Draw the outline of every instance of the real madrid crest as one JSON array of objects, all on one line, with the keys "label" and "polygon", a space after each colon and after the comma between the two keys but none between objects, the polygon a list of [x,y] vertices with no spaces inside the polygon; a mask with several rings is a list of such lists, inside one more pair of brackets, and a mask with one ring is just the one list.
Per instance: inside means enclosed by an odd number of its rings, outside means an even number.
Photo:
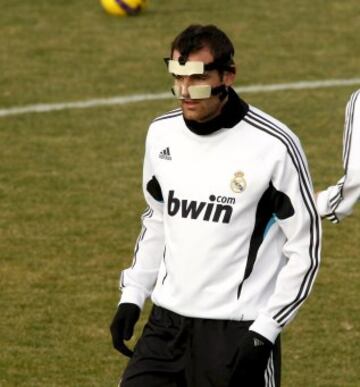
[{"label": "real madrid crest", "polygon": [[234,176],[231,181],[231,188],[233,192],[237,193],[241,193],[246,189],[247,185],[247,184],[246,180],[244,176],[245,175],[242,171],[238,171],[234,173]]}]

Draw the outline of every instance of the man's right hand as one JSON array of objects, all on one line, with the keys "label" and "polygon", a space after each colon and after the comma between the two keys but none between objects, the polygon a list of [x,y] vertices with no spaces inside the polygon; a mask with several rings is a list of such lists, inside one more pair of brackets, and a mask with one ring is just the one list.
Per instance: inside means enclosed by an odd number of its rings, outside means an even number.
[{"label": "man's right hand", "polygon": [[139,318],[140,314],[140,308],[136,304],[128,303],[124,303],[119,305],[114,317],[110,326],[110,330],[113,344],[114,348],[124,355],[130,358],[133,354],[133,352],[125,345],[124,340],[128,340],[132,337],[135,325]]}]

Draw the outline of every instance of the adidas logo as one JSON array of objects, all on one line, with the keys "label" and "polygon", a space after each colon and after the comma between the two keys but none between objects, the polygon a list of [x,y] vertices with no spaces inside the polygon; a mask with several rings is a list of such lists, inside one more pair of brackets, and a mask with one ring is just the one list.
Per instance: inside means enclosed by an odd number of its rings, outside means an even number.
[{"label": "adidas logo", "polygon": [[168,146],[167,148],[166,148],[159,153],[159,158],[162,159],[168,160],[172,160],[172,158],[170,154],[170,150]]}]

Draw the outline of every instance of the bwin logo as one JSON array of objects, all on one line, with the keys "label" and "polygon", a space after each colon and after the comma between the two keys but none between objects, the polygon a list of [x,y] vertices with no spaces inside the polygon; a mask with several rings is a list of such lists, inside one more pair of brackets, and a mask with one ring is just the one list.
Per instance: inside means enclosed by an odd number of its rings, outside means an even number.
[{"label": "bwin logo", "polygon": [[232,205],[235,204],[235,198],[229,197],[210,195],[209,199],[210,203],[205,202],[189,201],[185,199],[179,199],[175,197],[173,190],[170,190],[168,197],[167,208],[169,216],[175,216],[180,210],[180,213],[183,218],[200,219],[216,222],[229,223],[231,219],[233,209]]}]

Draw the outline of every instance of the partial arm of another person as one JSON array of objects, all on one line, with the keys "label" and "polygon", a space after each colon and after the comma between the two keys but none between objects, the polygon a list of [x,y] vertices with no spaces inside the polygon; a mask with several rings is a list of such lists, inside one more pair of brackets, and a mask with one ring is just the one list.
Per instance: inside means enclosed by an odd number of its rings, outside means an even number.
[{"label": "partial arm of another person", "polygon": [[345,122],[343,140],[343,158],[344,176],[334,185],[327,188],[327,189],[317,193],[316,198],[317,207],[321,217],[326,218],[335,223],[339,223],[342,219],[351,214],[355,205],[360,197],[360,90],[353,93],[347,105],[345,117]]}]

